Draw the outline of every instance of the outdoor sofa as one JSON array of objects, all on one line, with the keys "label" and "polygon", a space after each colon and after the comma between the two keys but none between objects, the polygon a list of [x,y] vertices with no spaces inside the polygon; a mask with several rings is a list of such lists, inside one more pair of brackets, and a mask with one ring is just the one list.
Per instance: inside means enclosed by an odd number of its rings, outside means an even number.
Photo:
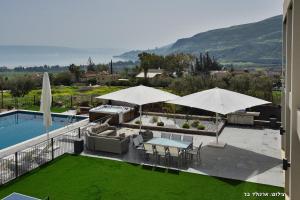
[{"label": "outdoor sofa", "polygon": [[112,153],[123,154],[127,152],[128,152],[130,139],[129,137],[122,136],[118,136],[117,133],[116,127],[110,126],[106,123],[104,124],[99,124],[92,127],[87,130],[85,135],[86,137],[86,148],[91,151],[100,151]]}]

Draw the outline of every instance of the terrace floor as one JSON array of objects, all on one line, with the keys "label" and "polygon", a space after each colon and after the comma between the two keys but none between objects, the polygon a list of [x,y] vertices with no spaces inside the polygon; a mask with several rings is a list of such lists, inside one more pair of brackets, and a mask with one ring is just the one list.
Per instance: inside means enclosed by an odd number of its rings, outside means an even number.
[{"label": "terrace floor", "polygon": [[[252,128],[246,127],[230,126],[226,126],[219,138],[220,141],[228,143],[224,149],[210,147],[206,145],[216,138],[210,136],[194,135],[194,146],[198,146],[202,141],[204,146],[201,152],[201,162],[188,163],[188,165],[181,167],[182,171],[190,172],[194,173],[246,181],[270,185],[283,187],[284,183],[284,176],[282,168],[281,152],[280,148],[281,138],[278,130]],[[127,154],[121,155],[99,152],[89,152],[86,149],[82,155],[88,156],[92,156],[111,159],[133,163],[144,164],[153,164],[153,162],[145,160],[145,158],[130,144],[129,152]],[[118,132],[128,135],[137,134],[139,130],[126,128],[121,128]],[[154,137],[160,137],[161,132],[154,131]],[[177,164],[172,166],[177,167]]]}]

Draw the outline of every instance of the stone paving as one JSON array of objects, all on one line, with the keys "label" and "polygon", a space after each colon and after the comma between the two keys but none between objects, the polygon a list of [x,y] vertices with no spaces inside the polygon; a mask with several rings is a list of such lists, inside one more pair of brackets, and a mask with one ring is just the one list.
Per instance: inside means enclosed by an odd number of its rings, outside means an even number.
[{"label": "stone paving", "polygon": [[[194,146],[198,146],[203,141],[203,147],[201,151],[201,161],[189,163],[179,170],[195,173],[246,181],[283,187],[284,183],[284,174],[282,169],[281,150],[280,146],[281,142],[281,138],[278,130],[251,128],[253,127],[226,126],[218,140],[227,144],[224,148],[220,148],[208,147],[208,143],[215,140],[215,137],[198,135],[194,135]],[[129,162],[147,164],[153,164],[155,163],[147,160],[130,144],[130,148],[128,153],[123,155],[118,155],[100,152],[89,152],[85,150],[84,155],[101,157]],[[128,135],[138,134],[138,129],[120,128],[117,133],[125,133]],[[154,137],[160,137],[161,132],[154,131]],[[175,164],[170,167],[177,167]]]}]

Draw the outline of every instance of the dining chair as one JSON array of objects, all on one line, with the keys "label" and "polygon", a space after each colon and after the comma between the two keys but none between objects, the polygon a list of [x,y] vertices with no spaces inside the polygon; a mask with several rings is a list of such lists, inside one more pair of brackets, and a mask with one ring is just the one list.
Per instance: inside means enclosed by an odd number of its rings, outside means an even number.
[{"label": "dining chair", "polygon": [[134,137],[136,138],[133,138],[133,143],[134,147],[138,150],[143,150],[144,148],[142,142],[141,144],[138,138],[139,137]]},{"label": "dining chair", "polygon": [[155,146],[156,154],[156,155],[158,163],[160,163],[160,159],[163,158],[165,159],[165,165],[167,162],[167,157],[168,151],[166,147],[161,145],[157,145]]},{"label": "dining chair", "polygon": [[143,139],[142,135],[139,135],[137,136],[139,143],[143,143],[144,140]]},{"label": "dining chair", "polygon": [[171,159],[172,158],[176,158],[177,160],[177,168],[179,168],[179,164],[181,161],[183,153],[179,148],[175,147],[168,147],[169,162]]},{"label": "dining chair", "polygon": [[187,153],[191,159],[192,162],[194,156],[196,156],[196,160],[199,161],[201,160],[201,150],[203,143],[201,142],[199,146],[195,148],[187,150]]},{"label": "dining chair", "polygon": [[170,133],[166,133],[162,132],[161,134],[161,138],[163,138],[170,139],[171,135]]},{"label": "dining chair", "polygon": [[172,140],[181,141],[181,135],[176,134],[172,134],[171,137]]},{"label": "dining chair", "polygon": [[[155,155],[155,149],[153,145],[151,144],[145,143],[143,144],[144,148],[144,152],[146,160],[148,158],[150,159],[150,154],[154,159]],[[148,155],[149,157],[147,157]]]},{"label": "dining chair", "polygon": [[184,135],[183,137],[183,141],[186,142],[190,142],[192,147],[193,143],[193,136]]}]

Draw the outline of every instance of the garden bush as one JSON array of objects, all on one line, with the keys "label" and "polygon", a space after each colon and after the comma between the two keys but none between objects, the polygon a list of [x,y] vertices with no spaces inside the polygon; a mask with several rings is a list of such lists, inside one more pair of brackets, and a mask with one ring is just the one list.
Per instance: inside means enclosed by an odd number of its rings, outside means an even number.
[{"label": "garden bush", "polygon": [[152,123],[157,123],[158,121],[158,117],[157,116],[153,116],[152,119]]},{"label": "garden bush", "polygon": [[186,121],[182,126],[182,128],[187,129],[191,128],[190,127],[190,126]]},{"label": "garden bush", "polygon": [[205,126],[201,124],[200,123],[197,127],[198,130],[205,130]]},{"label": "garden bush", "polygon": [[157,122],[157,126],[164,126],[164,122],[160,121],[161,122]]},{"label": "garden bush", "polygon": [[196,120],[192,122],[191,126],[195,128],[199,126],[198,125],[200,124],[200,121]]}]

